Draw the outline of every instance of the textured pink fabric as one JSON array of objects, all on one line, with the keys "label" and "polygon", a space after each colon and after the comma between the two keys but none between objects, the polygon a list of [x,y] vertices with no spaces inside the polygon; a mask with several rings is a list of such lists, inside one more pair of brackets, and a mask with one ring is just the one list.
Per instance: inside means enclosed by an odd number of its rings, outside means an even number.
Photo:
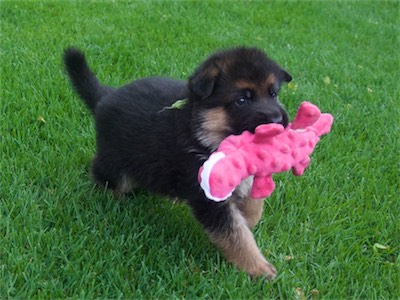
[{"label": "textured pink fabric", "polygon": [[199,171],[199,181],[207,197],[215,201],[222,201],[228,198],[236,187],[246,178],[253,175],[254,181],[251,192],[251,198],[258,199],[267,197],[273,192],[275,185],[271,175],[275,173],[284,172],[291,169],[294,175],[299,176],[303,174],[310,162],[310,156],[321,136],[330,132],[333,121],[332,114],[321,114],[318,107],[308,102],[302,102],[293,121],[286,129],[281,124],[265,124],[257,127],[254,134],[246,131],[239,135],[232,135],[226,138],[220,145],[217,152],[213,153]]}]

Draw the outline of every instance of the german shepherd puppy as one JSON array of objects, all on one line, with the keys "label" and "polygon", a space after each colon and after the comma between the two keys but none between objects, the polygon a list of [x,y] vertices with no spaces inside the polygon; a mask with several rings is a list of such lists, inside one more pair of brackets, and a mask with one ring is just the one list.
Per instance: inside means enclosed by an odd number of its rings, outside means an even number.
[{"label": "german shepherd puppy", "polygon": [[[97,143],[96,154],[92,163],[92,173],[96,182],[113,190],[116,195],[127,193],[134,187],[142,187],[154,193],[172,198],[183,199],[191,208],[195,217],[203,226],[210,239],[220,250],[225,258],[252,276],[264,276],[269,279],[276,277],[276,269],[264,257],[257,246],[250,229],[258,223],[263,210],[263,199],[250,199],[249,193],[252,183],[252,177],[244,180],[227,201],[215,202],[207,199],[198,182],[198,170],[212,152],[216,150],[222,140],[232,134],[240,134],[245,130],[253,132],[258,125],[268,123],[278,123],[288,126],[288,115],[277,99],[281,83],[291,81],[292,77],[259,49],[241,47],[215,53],[203,62],[187,81],[156,77],[140,79],[117,89],[102,85],[88,67],[84,56],[79,50],[71,48],[65,51],[64,60],[67,72],[74,88],[90,110],[95,120]],[[173,109],[173,104],[184,99],[182,107]]]}]

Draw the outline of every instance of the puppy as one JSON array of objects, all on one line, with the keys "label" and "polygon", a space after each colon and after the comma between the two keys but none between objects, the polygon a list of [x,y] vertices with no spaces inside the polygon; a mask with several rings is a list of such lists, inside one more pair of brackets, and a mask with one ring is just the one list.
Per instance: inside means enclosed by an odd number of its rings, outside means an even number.
[{"label": "puppy", "polygon": [[[88,67],[84,56],[79,50],[71,48],[65,51],[64,60],[67,72],[74,88],[90,110],[95,120],[97,149],[92,164],[92,173],[96,182],[113,190],[116,195],[127,193],[134,187],[141,187],[163,196],[183,199],[191,208],[194,215],[204,228],[210,239],[220,250],[226,259],[252,276],[264,276],[269,279],[276,277],[276,270],[264,257],[257,246],[250,229],[258,223],[263,210],[263,199],[250,199],[249,193],[253,178],[245,179],[227,201],[217,203],[206,198],[198,183],[198,170],[211,153],[216,150],[221,141],[229,135],[248,131],[253,132],[258,125],[268,123],[278,123],[288,126],[288,116],[278,100],[278,93],[282,83],[291,81],[292,77],[277,64],[258,49],[241,47],[215,53],[200,65],[187,82],[179,80],[157,77],[140,79],[117,89],[102,85]],[[172,109],[177,100],[184,100],[181,108]]]}]

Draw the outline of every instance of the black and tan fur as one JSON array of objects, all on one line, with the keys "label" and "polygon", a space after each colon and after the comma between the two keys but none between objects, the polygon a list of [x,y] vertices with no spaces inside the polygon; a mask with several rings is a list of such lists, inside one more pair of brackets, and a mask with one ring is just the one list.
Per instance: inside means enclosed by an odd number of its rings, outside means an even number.
[{"label": "black and tan fur", "polygon": [[[75,89],[91,111],[95,119],[97,139],[97,149],[92,165],[92,171],[94,178],[100,185],[110,187],[117,195],[129,192],[136,185],[155,193],[173,198],[183,199],[191,208],[195,217],[203,226],[212,241],[229,261],[253,276],[263,275],[270,279],[275,276],[276,270],[263,256],[257,246],[250,229],[257,224],[262,214],[263,200],[250,199],[249,194],[252,178],[246,179],[227,201],[217,203],[206,198],[198,183],[197,176],[199,168],[224,138],[231,134],[239,134],[246,130],[253,131],[257,125],[272,122],[288,125],[288,117],[278,100],[277,96],[282,82],[290,82],[291,76],[259,50],[252,48],[236,48],[216,53],[203,62],[187,81],[156,77],[141,79],[117,89],[102,85],[91,72],[82,53],[75,49],[67,49],[64,56],[67,72]],[[180,99],[187,99],[186,104],[180,109],[165,109]]]}]

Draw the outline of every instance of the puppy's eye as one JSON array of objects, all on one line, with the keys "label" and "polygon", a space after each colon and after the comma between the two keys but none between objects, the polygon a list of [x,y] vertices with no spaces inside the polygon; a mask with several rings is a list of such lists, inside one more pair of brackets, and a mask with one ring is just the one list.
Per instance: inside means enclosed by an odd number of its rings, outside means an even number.
[{"label": "puppy's eye", "polygon": [[245,105],[248,101],[248,99],[244,97],[242,97],[236,100],[236,104],[239,106],[241,106]]},{"label": "puppy's eye", "polygon": [[249,102],[253,100],[251,91],[247,90],[246,89],[240,98],[239,98],[235,101],[236,105],[241,106],[242,106],[249,103]]},{"label": "puppy's eye", "polygon": [[277,97],[277,93],[275,91],[271,90],[270,89],[270,93],[271,97],[276,98]]},{"label": "puppy's eye", "polygon": [[252,100],[252,92],[248,90],[247,89],[244,93],[244,95],[240,97],[240,98],[236,100],[236,104],[239,106],[242,106],[248,103]]}]

